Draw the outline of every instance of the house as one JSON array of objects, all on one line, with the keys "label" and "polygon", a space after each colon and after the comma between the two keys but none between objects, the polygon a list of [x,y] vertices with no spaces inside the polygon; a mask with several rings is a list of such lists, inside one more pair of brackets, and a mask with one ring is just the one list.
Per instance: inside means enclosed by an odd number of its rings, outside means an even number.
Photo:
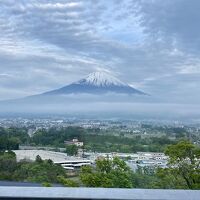
[{"label": "house", "polygon": [[77,147],[81,147],[85,144],[84,143],[79,141],[79,140],[74,138],[73,140],[69,141],[65,141],[63,142],[67,145],[76,145]]}]

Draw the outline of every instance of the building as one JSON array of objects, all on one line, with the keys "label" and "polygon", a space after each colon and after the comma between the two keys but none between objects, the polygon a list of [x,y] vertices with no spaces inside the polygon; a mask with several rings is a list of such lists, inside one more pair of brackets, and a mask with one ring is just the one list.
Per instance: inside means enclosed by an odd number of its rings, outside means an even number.
[{"label": "building", "polygon": [[90,165],[95,162],[91,161],[93,160],[86,159],[82,159],[75,157],[71,156],[67,156],[67,154],[65,153],[49,151],[41,150],[15,150],[12,152],[15,152],[16,156],[18,162],[25,159],[25,160],[34,161],[38,154],[43,160],[47,160],[49,159],[53,161],[53,163],[58,164],[62,165],[61,166],[67,170],[71,170],[78,169],[83,166]]},{"label": "building", "polygon": [[84,143],[79,141],[79,140],[74,138],[73,140],[69,141],[67,141],[63,142],[67,145],[76,145],[78,147],[83,147]]}]

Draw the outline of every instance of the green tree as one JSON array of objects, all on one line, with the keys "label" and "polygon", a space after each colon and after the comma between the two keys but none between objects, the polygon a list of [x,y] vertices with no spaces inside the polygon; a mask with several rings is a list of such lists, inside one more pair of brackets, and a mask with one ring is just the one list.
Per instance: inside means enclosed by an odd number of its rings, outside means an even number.
[{"label": "green tree", "polygon": [[55,164],[50,160],[42,160],[40,156],[37,156],[36,161],[34,162],[29,162],[25,160],[23,160],[19,162],[16,161],[16,156],[14,152],[10,151],[6,152],[0,152],[0,180],[7,180],[26,181],[44,183],[59,183],[59,181],[58,177],[61,176],[65,178],[66,176],[66,172],[64,168],[60,165]]},{"label": "green tree", "polygon": [[182,141],[174,145],[169,145],[166,150],[165,154],[169,156],[168,164],[168,168],[158,170],[157,174],[161,181],[160,180],[161,185],[172,188],[200,189],[200,148],[197,147],[188,141]]},{"label": "green tree", "polygon": [[155,183],[155,182],[157,179],[156,175],[155,177],[155,172],[154,168],[150,167],[141,167],[139,165],[134,173],[132,173],[132,182],[134,187],[137,188],[147,188],[151,189],[152,188],[156,188]]},{"label": "green tree", "polygon": [[52,184],[48,182],[43,182],[42,185],[44,187],[52,187]]},{"label": "green tree", "polygon": [[17,165],[16,156],[14,152],[9,151],[7,152],[0,152],[0,179],[7,180],[12,180],[13,174],[15,170],[17,167]]},{"label": "green tree", "polygon": [[41,158],[34,162],[32,162],[22,161],[18,163],[18,168],[17,166],[13,174],[13,180],[24,181],[36,182],[43,183],[47,182],[48,183],[59,183],[58,176],[64,176],[65,178],[66,174],[65,170],[62,166],[54,164],[51,160],[42,160]]},{"label": "green tree", "polygon": [[38,163],[42,163],[43,162],[42,158],[38,155],[37,155],[35,160],[37,164]]},{"label": "green tree", "polygon": [[66,153],[71,156],[73,156],[77,155],[78,151],[78,147],[75,145],[67,145],[66,149]]},{"label": "green tree", "polygon": [[130,169],[126,164],[125,162],[116,157],[112,160],[111,160],[107,158],[99,160],[96,161],[96,168],[93,169],[91,166],[88,166],[82,167],[80,176],[81,180],[85,186],[90,187],[94,187],[121,188],[131,188],[132,186],[131,177],[131,173],[132,173]]},{"label": "green tree", "polygon": [[66,187],[77,187],[80,185],[75,181],[70,179],[66,179],[68,178],[62,176],[58,176],[58,179],[60,183]]}]

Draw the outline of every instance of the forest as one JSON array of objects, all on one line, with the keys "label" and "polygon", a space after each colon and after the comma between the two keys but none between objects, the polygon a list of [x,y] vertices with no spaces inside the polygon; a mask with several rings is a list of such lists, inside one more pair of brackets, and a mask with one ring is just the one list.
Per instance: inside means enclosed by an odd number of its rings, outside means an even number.
[{"label": "forest", "polygon": [[106,133],[101,130],[97,129],[86,129],[77,127],[58,128],[43,129],[39,130],[31,137],[27,134],[27,128],[7,128],[9,129],[1,128],[0,131],[0,150],[11,150],[18,149],[20,145],[43,146],[55,147],[55,149],[60,147],[65,148],[64,141],[69,140],[76,138],[80,141],[84,142],[84,147],[85,151],[100,152],[112,152],[133,153],[138,151],[142,151],[147,152],[147,151],[154,152],[164,152],[167,145],[173,144],[177,143],[180,139],[185,139],[184,132],[182,133],[183,137],[176,138],[172,138],[168,135],[155,135],[148,137],[143,138],[142,136],[138,135],[130,137],[126,137],[126,135],[116,135],[112,132]]}]

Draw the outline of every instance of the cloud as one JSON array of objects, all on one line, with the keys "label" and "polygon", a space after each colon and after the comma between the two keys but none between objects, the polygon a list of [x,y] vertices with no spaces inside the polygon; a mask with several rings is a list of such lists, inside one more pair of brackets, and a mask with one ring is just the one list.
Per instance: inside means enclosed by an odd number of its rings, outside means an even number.
[{"label": "cloud", "polygon": [[136,0],[137,4],[135,7],[140,18],[140,24],[144,29],[144,33],[152,37],[153,43],[156,40],[163,43],[171,48],[175,47],[191,53],[199,53],[200,37],[199,39],[200,31],[199,23],[200,17],[199,9],[200,5],[200,1],[196,0],[190,0],[192,1],[184,0],[177,0],[173,1],[169,0],[161,1],[163,0],[152,0],[148,1],[144,0]]},{"label": "cloud", "polygon": [[200,66],[198,61],[196,64],[184,66],[181,68],[179,73],[182,74],[200,74]]},{"label": "cloud", "polygon": [[23,0],[10,0],[4,1],[0,0],[0,74],[9,74],[9,76],[0,76],[0,81],[1,85],[7,92],[0,92],[0,99],[12,98],[34,94],[61,87],[82,77],[91,72],[101,69],[108,71],[119,77],[123,81],[127,82],[146,92],[168,101],[186,102],[187,101],[193,103],[200,99],[198,83],[200,62],[198,58],[199,56],[199,41],[200,29],[198,25],[200,16],[198,9],[200,4],[198,0],[187,1],[187,0],[166,1],[158,0],[103,0],[99,1],[95,0],[31,0],[27,1]]},{"label": "cloud", "polygon": [[32,5],[32,8],[44,9],[44,10],[48,9],[46,10],[54,9],[52,10],[56,9],[57,10],[62,9],[60,10],[71,8],[80,8],[82,4],[81,2],[71,2],[67,3],[48,3],[44,4],[43,2],[43,4],[39,3]]}]

